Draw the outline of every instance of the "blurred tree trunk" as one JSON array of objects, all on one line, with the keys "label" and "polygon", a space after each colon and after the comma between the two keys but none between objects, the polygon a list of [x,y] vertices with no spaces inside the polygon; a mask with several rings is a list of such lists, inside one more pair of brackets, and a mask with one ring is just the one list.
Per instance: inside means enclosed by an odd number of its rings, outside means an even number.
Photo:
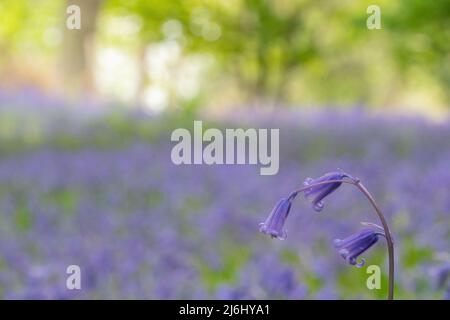
[{"label": "blurred tree trunk", "polygon": [[136,93],[134,98],[134,102],[137,107],[142,107],[143,103],[143,99],[145,90],[147,86],[147,76],[145,58],[146,58],[147,46],[143,44],[139,47],[138,52],[137,62],[139,67],[138,70],[138,83]]},{"label": "blurred tree trunk", "polygon": [[[94,57],[94,39],[96,30],[97,18],[102,0],[67,0],[64,10],[65,17],[64,22],[64,40],[61,61],[61,69],[64,82],[64,89],[71,93],[75,93],[82,90],[92,93],[94,90],[93,67]],[[76,5],[80,7],[81,15],[81,28],[69,30],[66,26],[66,21],[69,16],[66,12],[66,8],[71,5]]]}]

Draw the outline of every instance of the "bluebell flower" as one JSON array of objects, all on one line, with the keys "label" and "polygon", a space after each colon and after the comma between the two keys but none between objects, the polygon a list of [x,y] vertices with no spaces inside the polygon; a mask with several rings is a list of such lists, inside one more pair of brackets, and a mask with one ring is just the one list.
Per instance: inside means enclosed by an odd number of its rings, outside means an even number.
[{"label": "bluebell flower", "polygon": [[444,294],[443,299],[446,300],[450,300],[450,280],[449,282],[450,274],[450,263],[446,263],[438,268],[436,271],[437,283],[437,289],[444,289]]},{"label": "bluebell flower", "polygon": [[448,263],[441,266],[436,270],[437,286],[439,288],[444,288],[447,282],[447,279],[450,278],[450,263]]},{"label": "bluebell flower", "polygon": [[260,230],[259,228],[260,232],[270,235],[272,238],[276,238],[282,240],[286,239],[287,233],[284,227],[284,223],[288,215],[291,208],[291,200],[286,198],[281,198],[271,212],[268,218],[264,222],[259,224]]},{"label": "bluebell flower", "polygon": [[363,253],[375,244],[378,240],[380,235],[384,236],[384,233],[367,228],[361,231],[346,238],[342,240],[338,239],[334,239],[334,244],[340,255],[345,259],[347,263],[357,266],[358,268],[362,267],[366,263],[364,258],[359,262],[357,262],[357,257]]},{"label": "bluebell flower", "polygon": [[[320,185],[312,187],[304,191],[305,197],[310,200],[315,211],[320,212],[324,208],[324,204],[323,199],[330,194],[336,190],[343,182],[334,182]],[[336,180],[341,180],[345,178],[351,178],[350,176],[342,172],[330,172],[316,179],[306,178],[303,184],[305,186],[316,184],[322,182]]]}]

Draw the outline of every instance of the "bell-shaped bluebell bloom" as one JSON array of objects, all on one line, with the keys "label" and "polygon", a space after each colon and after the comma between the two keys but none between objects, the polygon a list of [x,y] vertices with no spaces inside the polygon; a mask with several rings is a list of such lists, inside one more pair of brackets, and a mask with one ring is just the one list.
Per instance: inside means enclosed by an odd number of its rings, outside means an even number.
[{"label": "bell-shaped bluebell bloom", "polygon": [[447,281],[450,277],[450,263],[448,263],[441,266],[436,270],[437,286],[438,288],[442,288],[446,285]]},{"label": "bell-shaped bluebell bloom", "polygon": [[260,232],[270,235],[272,238],[276,238],[282,240],[286,239],[287,233],[284,227],[284,223],[289,213],[291,206],[291,199],[281,198],[273,209],[268,218],[264,222],[259,224],[260,230],[259,228]]},{"label": "bell-shaped bluebell bloom", "polygon": [[[323,184],[316,186],[312,187],[304,191],[305,197],[311,201],[314,211],[320,212],[324,208],[324,204],[323,199],[337,189],[343,182],[334,182],[332,183]],[[350,178],[350,176],[342,172],[330,172],[316,179],[306,178],[303,184],[305,186],[307,186],[327,181],[337,180],[341,180],[345,178]]]},{"label": "bell-shaped bluebell bloom", "polygon": [[358,268],[362,267],[365,263],[365,259],[361,259],[361,261],[357,262],[358,256],[362,254],[372,246],[378,241],[380,235],[384,236],[384,233],[367,228],[361,231],[342,240],[338,239],[334,239],[334,244],[340,255],[345,259],[347,263],[357,266]]}]

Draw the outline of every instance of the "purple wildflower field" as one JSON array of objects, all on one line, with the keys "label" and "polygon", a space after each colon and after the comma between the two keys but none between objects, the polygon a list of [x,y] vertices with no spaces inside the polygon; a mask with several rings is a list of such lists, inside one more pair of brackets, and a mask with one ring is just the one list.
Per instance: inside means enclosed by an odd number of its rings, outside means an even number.
[{"label": "purple wildflower field", "polygon": [[[387,295],[387,268],[386,242],[382,238],[364,254],[366,265],[360,269],[346,263],[333,246],[333,239],[342,239],[361,230],[360,220],[378,222],[371,209],[355,188],[345,184],[326,198],[326,208],[320,212],[314,211],[302,195],[297,198],[286,221],[287,239],[282,242],[260,233],[258,225],[265,220],[276,202],[300,186],[307,177],[317,177],[329,171],[342,170],[361,179],[374,195],[386,214],[394,238],[396,263],[396,298],[441,299],[449,296],[450,197],[450,123],[431,123],[418,118],[370,116],[357,110],[342,112],[301,112],[283,111],[273,115],[248,116],[244,113],[221,123],[209,121],[215,127],[237,128],[241,127],[280,128],[280,170],[276,176],[260,176],[258,167],[249,165],[177,166],[170,161],[170,134],[175,127],[192,127],[192,119],[185,117],[119,115],[97,112],[75,119],[47,110],[41,122],[39,116],[46,106],[60,103],[29,94],[20,101],[4,94],[0,99],[2,119],[13,125],[0,131],[0,298],[81,299],[113,298],[166,299],[357,299],[383,298]],[[66,290],[66,267],[73,263],[82,268],[82,290]],[[378,264],[382,271],[382,290],[367,290],[365,266]],[[39,125],[29,127],[27,117]]]}]

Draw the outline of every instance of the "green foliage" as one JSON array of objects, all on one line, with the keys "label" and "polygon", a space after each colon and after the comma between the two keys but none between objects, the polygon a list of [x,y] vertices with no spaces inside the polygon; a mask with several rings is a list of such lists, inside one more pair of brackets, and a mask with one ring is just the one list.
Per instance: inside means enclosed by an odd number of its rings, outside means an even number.
[{"label": "green foliage", "polygon": [[[207,104],[218,99],[225,100],[224,104],[245,103],[250,101],[279,102],[308,105],[315,104],[339,106],[357,104],[382,107],[396,103],[412,92],[423,91],[441,106],[450,100],[450,60],[447,55],[450,51],[449,2],[445,0],[427,1],[417,0],[396,2],[381,0],[376,3],[381,7],[382,30],[370,30],[366,29],[367,9],[372,1],[262,0],[242,0],[222,1],[204,0],[168,1],[146,0],[103,0],[97,25],[97,43],[107,46],[111,45],[136,57],[141,56],[144,48],[157,42],[174,41],[179,44],[184,57],[198,55],[206,60],[213,58],[197,96],[184,105],[193,108],[200,104]],[[64,1],[54,0],[24,1],[5,0],[0,2],[1,21],[0,26],[0,67],[19,55],[41,55],[53,57],[61,50],[61,45],[52,46],[48,39],[57,34],[64,35]],[[113,19],[132,17],[138,26],[138,32],[118,36],[123,25],[111,23]],[[163,28],[169,20],[182,29],[178,35]],[[184,99],[173,103],[185,103]]]},{"label": "green foliage", "polygon": [[250,251],[248,247],[243,246],[238,243],[229,242],[229,237],[227,240],[221,242],[219,255],[220,267],[212,267],[207,262],[200,259],[196,261],[197,267],[201,274],[206,287],[212,291],[222,284],[230,284],[238,280],[239,271],[248,260],[250,255]]},{"label": "green foliage", "polygon": [[72,216],[75,212],[77,208],[78,201],[80,196],[79,193],[74,190],[68,188],[63,189],[59,189],[49,192],[44,202],[48,203],[47,204],[55,206],[62,213],[67,216]]},{"label": "green foliage", "polygon": [[[410,83],[409,78],[419,74],[433,79],[424,86],[434,86],[437,82],[448,93],[449,78],[448,65],[445,58],[449,50],[450,37],[448,25],[448,1],[402,1],[398,3],[380,0],[383,30],[370,31],[366,28],[367,8],[373,2],[367,1],[311,1],[307,0],[285,1],[266,0],[204,1],[176,1],[164,2],[139,0],[128,2],[116,0],[108,3],[109,12],[120,14],[126,12],[140,16],[143,22],[141,35],[145,42],[165,39],[160,27],[168,20],[177,20],[183,27],[183,37],[179,39],[186,54],[194,52],[208,54],[214,58],[217,83],[208,85],[204,90],[218,90],[231,81],[247,101],[256,98],[268,101],[278,101],[308,104],[311,100],[316,103],[337,105],[357,103],[380,106],[393,102],[408,85],[414,90],[415,83]],[[208,38],[208,32],[217,25],[220,29],[220,38],[212,40]]]}]

